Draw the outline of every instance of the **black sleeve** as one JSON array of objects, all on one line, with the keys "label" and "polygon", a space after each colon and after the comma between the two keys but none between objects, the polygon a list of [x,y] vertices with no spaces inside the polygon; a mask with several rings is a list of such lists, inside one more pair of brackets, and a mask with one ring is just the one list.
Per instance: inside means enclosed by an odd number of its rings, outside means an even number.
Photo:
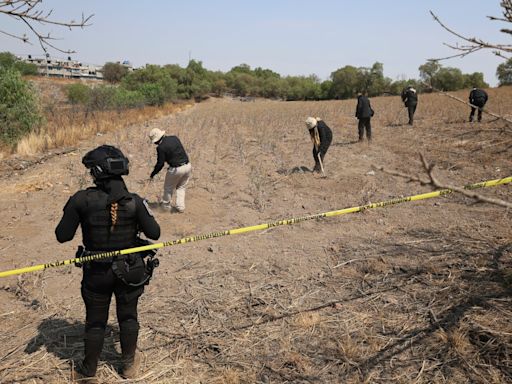
[{"label": "black sleeve", "polygon": [[57,240],[61,243],[72,240],[80,223],[80,218],[77,201],[77,196],[76,194],[70,198],[63,209],[64,213],[60,221],[55,230]]},{"label": "black sleeve", "polygon": [[355,117],[359,117],[360,113],[360,107],[361,101],[360,103],[360,98],[357,99],[357,103]]},{"label": "black sleeve", "polygon": [[157,162],[152,172],[150,177],[153,177],[160,172],[160,171],[163,167],[165,163],[165,155],[163,149],[159,148],[161,147],[159,145],[157,148]]},{"label": "black sleeve", "polygon": [[140,229],[145,235],[147,237],[153,240],[157,240],[160,236],[160,226],[156,221],[153,215],[149,209],[146,202],[142,198],[135,194],[136,205],[136,209],[137,221]]},{"label": "black sleeve", "polygon": [[327,127],[324,123],[320,124],[319,122],[318,129],[320,141],[320,150],[325,150],[327,145],[328,140],[327,135]]}]

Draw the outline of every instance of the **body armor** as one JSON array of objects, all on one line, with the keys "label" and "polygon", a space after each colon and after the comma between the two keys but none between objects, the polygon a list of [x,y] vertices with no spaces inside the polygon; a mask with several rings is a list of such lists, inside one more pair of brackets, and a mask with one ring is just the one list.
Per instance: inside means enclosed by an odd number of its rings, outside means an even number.
[{"label": "body armor", "polygon": [[135,246],[138,232],[136,217],[136,204],[133,198],[119,203],[116,211],[117,217],[117,221],[112,228],[112,222],[110,206],[107,202],[108,196],[105,192],[92,188],[86,192],[86,196],[82,224],[83,240],[85,248],[89,251],[105,251],[118,250],[133,247]]}]

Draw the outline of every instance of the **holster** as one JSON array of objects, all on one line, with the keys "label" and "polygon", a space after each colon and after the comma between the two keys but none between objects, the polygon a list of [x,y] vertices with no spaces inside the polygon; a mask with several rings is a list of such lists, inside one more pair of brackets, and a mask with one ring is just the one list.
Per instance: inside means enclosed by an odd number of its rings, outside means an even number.
[{"label": "holster", "polygon": [[[133,287],[139,287],[148,284],[153,274],[154,269],[159,266],[159,260],[155,257],[157,250],[149,250],[125,255],[111,257],[91,262],[104,264],[111,263],[112,270],[117,277],[127,285]],[[95,252],[87,251],[83,246],[79,246],[75,255],[77,257],[81,257],[101,252]],[[138,247],[152,244],[149,240],[137,238],[136,245]],[[77,262],[74,264],[78,267],[82,267],[83,263]]]}]

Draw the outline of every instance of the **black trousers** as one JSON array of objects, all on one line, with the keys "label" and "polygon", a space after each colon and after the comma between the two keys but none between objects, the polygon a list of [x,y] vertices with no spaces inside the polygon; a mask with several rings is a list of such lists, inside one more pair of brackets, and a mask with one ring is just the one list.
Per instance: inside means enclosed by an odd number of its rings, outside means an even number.
[{"label": "black trousers", "polygon": [[364,137],[364,132],[366,128],[366,136],[369,141],[371,140],[371,118],[369,117],[367,118],[359,118],[358,125],[359,142],[360,141],[362,141]]},{"label": "black trousers", "polygon": [[81,293],[86,309],[85,336],[85,355],[83,363],[84,373],[88,376],[94,376],[103,345],[105,330],[107,323],[112,293],[116,298],[116,312],[119,325],[121,346],[123,357],[128,359],[134,356],[137,342],[139,327],[137,310],[138,300],[143,291],[144,287],[132,287],[126,284],[115,275],[112,269],[111,263],[101,262],[84,263]]},{"label": "black trousers", "polygon": [[478,122],[480,122],[482,118],[482,111],[485,105],[485,103],[483,104],[479,103],[479,104],[474,103],[475,106],[471,106],[471,110],[469,118],[470,123],[471,122],[473,121],[476,109],[478,108]]},{"label": "black trousers", "polygon": [[318,157],[319,155],[323,165],[325,156],[331,143],[330,141],[326,143],[321,143],[321,144],[318,151],[314,145],[312,151],[315,164],[313,171],[315,172],[319,172],[321,171],[320,160],[319,162]]},{"label": "black trousers", "polygon": [[416,110],[417,105],[415,104],[416,105],[411,105],[407,106],[408,112],[408,116],[409,120],[408,124],[411,125],[413,125],[414,118],[414,114]]}]

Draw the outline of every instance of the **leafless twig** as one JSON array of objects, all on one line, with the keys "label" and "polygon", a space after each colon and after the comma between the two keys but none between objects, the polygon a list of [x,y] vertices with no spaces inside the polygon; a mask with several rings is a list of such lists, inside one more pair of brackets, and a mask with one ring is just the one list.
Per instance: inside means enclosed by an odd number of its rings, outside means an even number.
[{"label": "leafless twig", "polygon": [[[53,9],[46,11],[39,8],[44,0],[0,0],[0,14],[6,15],[24,23],[27,27],[37,38],[42,49],[47,52],[48,47],[63,53],[74,53],[74,51],[61,49],[53,44],[52,42],[57,39],[51,36],[50,33],[44,33],[34,26],[35,22],[44,25],[53,25],[62,27],[66,27],[70,29],[78,27],[81,28],[89,26],[92,18],[93,14],[86,16],[82,13],[80,21],[71,20],[68,22],[59,20],[52,17]],[[20,35],[10,33],[0,29],[0,33],[27,43],[31,44],[29,38],[26,34]]]},{"label": "leafless twig", "polygon": [[435,164],[433,163],[428,163],[423,154],[420,153],[420,157],[424,168],[430,180],[428,181],[412,175],[402,173],[398,171],[389,170],[382,167],[373,166],[374,168],[388,174],[406,179],[412,182],[417,182],[423,185],[431,185],[440,189],[448,189],[479,201],[488,203],[508,208],[512,208],[512,203],[499,199],[487,197],[466,189],[442,183],[434,176],[433,171]]},{"label": "leafless twig", "polygon": [[431,184],[438,188],[443,189],[449,189],[453,191],[464,195],[471,198],[484,202],[489,203],[507,208],[512,208],[512,203],[499,199],[487,197],[465,189],[447,184],[444,184],[438,181],[438,179],[433,175],[434,164],[429,164],[425,157],[420,152],[420,157],[424,167],[431,181]]},{"label": "leafless twig", "polygon": [[[457,57],[465,57],[465,56],[483,49],[491,49],[495,55],[508,59],[505,53],[512,53],[512,44],[501,44],[488,42],[476,37],[467,37],[457,32],[450,28],[441,21],[437,15],[430,11],[430,13],[436,22],[444,29],[465,43],[461,45],[444,44],[459,53],[442,58],[432,59],[436,61],[449,59]],[[503,9],[503,18],[488,16],[489,20],[512,23],[512,0],[503,0],[500,5]],[[512,34],[510,29],[504,28],[500,31],[509,35]]]}]

